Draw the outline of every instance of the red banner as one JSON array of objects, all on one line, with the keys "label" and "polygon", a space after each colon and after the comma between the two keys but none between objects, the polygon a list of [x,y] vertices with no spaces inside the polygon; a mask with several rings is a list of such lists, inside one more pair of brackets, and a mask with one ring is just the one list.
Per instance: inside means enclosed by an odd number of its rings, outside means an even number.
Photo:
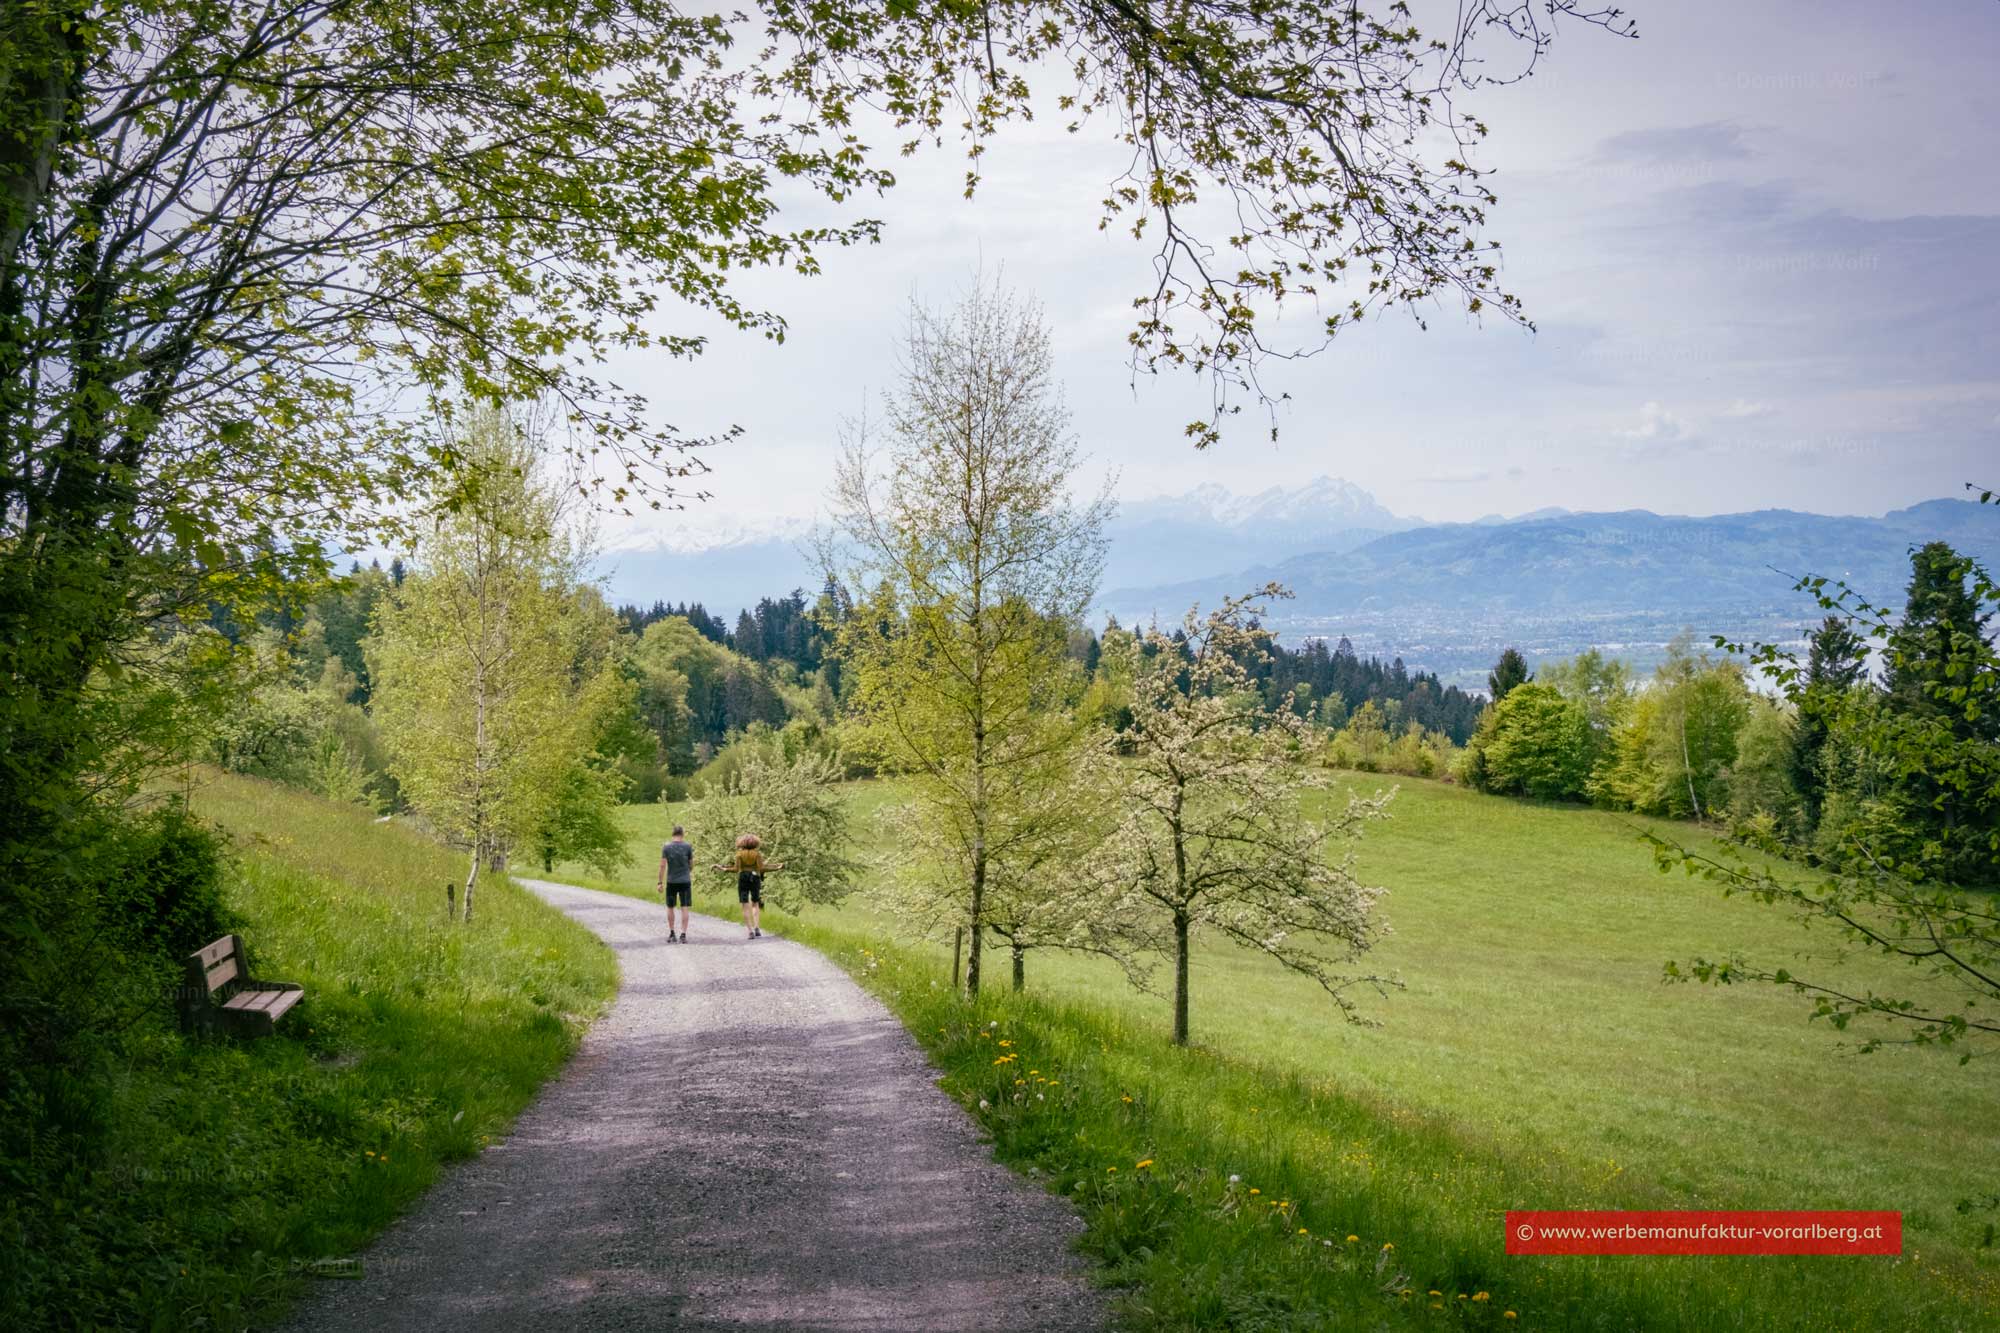
[{"label": "red banner", "polygon": [[1506,1215],[1506,1252],[1519,1255],[1608,1254],[1617,1255],[1896,1255],[1902,1253],[1902,1214],[1888,1211],[1509,1211]]}]

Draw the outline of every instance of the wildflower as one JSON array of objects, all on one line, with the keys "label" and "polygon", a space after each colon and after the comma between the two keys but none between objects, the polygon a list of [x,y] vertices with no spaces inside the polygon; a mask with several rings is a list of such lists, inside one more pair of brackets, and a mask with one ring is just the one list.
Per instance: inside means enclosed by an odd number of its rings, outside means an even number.
[{"label": "wildflower", "polygon": [[1122,1096],[1121,1100],[1125,1103],[1129,1104],[1133,1102],[1133,1098],[1128,1094]]},{"label": "wildflower", "polygon": [[1232,1185],[1240,1183],[1240,1175],[1232,1174],[1228,1178],[1228,1183]]},{"label": "wildflower", "polygon": [[1510,1320],[1517,1319],[1516,1311],[1508,1310],[1503,1312],[1503,1317]]},{"label": "wildflower", "polygon": [[1395,1248],[1393,1243],[1387,1243],[1385,1242],[1381,1248],[1386,1251],[1392,1250]]},{"label": "wildflower", "polygon": [[989,1104],[987,1100],[982,1098],[979,1102],[979,1107],[981,1110],[985,1110],[989,1109]]},{"label": "wildflower", "polygon": [[1154,1159],[1149,1158],[1140,1161],[1136,1164],[1135,1169],[1142,1169],[1150,1167],[1154,1165]]},{"label": "wildflower", "polygon": [[1261,1189],[1253,1187],[1248,1191],[1252,1195],[1257,1195],[1261,1194]]},{"label": "wildflower", "polygon": [[1298,1229],[1297,1235],[1308,1235],[1309,1232],[1308,1228],[1302,1227]]},{"label": "wildflower", "polygon": [[1017,1078],[1014,1082],[1016,1086],[1024,1086],[1026,1080],[1022,1078]]},{"label": "wildflower", "polygon": [[997,1028],[997,1020],[993,1021],[990,1021],[988,1025],[989,1029]]},{"label": "wildflower", "polygon": [[1475,1302],[1486,1302],[1490,1300],[1490,1293],[1483,1291],[1474,1294],[1471,1299]]},{"label": "wildflower", "polygon": [[1106,1168],[1108,1174],[1116,1173],[1118,1169],[1114,1166]]},{"label": "wildflower", "polygon": [[1441,1297],[1443,1292],[1433,1289],[1428,1292],[1427,1294],[1432,1297]]},{"label": "wildflower", "polygon": [[1347,1242],[1351,1243],[1358,1242],[1359,1238],[1358,1235],[1351,1234],[1346,1237]]}]

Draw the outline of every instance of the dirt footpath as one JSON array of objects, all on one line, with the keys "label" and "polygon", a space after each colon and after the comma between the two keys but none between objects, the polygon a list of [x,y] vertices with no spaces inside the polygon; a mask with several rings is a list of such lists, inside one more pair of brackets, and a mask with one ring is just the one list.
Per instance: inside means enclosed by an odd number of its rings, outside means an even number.
[{"label": "dirt footpath", "polygon": [[1081,1225],[1065,1204],[992,1161],[968,1116],[934,1086],[934,1073],[900,1023],[821,954],[773,936],[746,943],[739,925],[696,916],[693,944],[668,944],[661,904],[533,880],[524,883],[600,935],[619,955],[623,981],[614,1006],[588,1033],[576,1058],[523,1114],[510,1138],[456,1169],[364,1254],[361,1280],[318,1282],[288,1327],[305,1333],[531,1329],[1072,1330],[1103,1328],[1103,1306],[1068,1245]]}]

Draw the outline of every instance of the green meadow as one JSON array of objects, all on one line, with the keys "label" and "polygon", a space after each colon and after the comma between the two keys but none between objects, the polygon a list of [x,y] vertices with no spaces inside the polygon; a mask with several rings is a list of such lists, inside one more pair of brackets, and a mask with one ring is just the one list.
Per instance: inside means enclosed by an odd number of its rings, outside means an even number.
[{"label": "green meadow", "polygon": [[[1422,1298],[1435,1286],[1442,1311],[1492,1311],[1504,1292],[1528,1323],[1569,1327],[1978,1327],[2000,1320],[2000,1254],[1984,1243],[1987,1214],[1959,1212],[1957,1201],[1993,1192],[2000,1153],[2000,1069],[1914,1048],[1855,1054],[1854,1039],[1806,1021],[1804,1001],[1788,992],[1662,984],[1665,961],[1738,952],[1783,963],[1834,956],[1839,941],[1700,882],[1655,871],[1640,829],[1690,830],[1603,812],[1498,799],[1438,783],[1402,780],[1389,820],[1370,827],[1359,858],[1363,877],[1390,889],[1382,908],[1394,930],[1370,963],[1402,984],[1363,1005],[1373,1026],[1346,1025],[1315,988],[1242,953],[1210,946],[1195,960],[1193,1052],[1170,1049],[1166,999],[1133,991],[1108,963],[1030,955],[1026,997],[989,993],[980,1012],[1065,1055],[1069,1086],[1098,1083],[1103,1106],[1078,1109],[1057,1153],[1042,1125],[1021,1145],[991,1105],[984,1115],[1003,1152],[1065,1181],[1096,1155],[1077,1146],[1115,1122],[1133,1153],[1180,1154],[1185,1170],[1249,1174],[1247,1163],[1314,1215],[1308,1231],[1386,1240],[1433,1267],[1385,1298],[1374,1270],[1341,1278],[1419,1319],[1437,1315]],[[1905,1255],[1879,1259],[1506,1259],[1499,1216],[1508,1208],[1888,1208],[1904,1212]],[[948,997],[949,940],[921,939],[874,902],[770,921],[841,958],[900,1011],[971,1104],[983,1085]],[[1193,1229],[1099,1252],[1134,1284],[1125,1313],[1139,1327],[1238,1322],[1225,1311],[1256,1264],[1242,1257],[1204,1286],[1202,1248],[1230,1255],[1203,1204]],[[630,807],[624,813],[636,864],[612,881],[560,866],[557,877],[649,896],[671,809]],[[873,852],[872,815],[897,794],[880,782],[854,785],[855,825]],[[1864,980],[1909,990],[1912,976],[1859,957],[1842,964]],[[697,904],[730,918],[736,907],[717,875]],[[1192,1178],[1162,1193],[1191,1200],[1216,1186]],[[1210,1308],[1167,1298],[1172,1292],[1224,1301]]]}]

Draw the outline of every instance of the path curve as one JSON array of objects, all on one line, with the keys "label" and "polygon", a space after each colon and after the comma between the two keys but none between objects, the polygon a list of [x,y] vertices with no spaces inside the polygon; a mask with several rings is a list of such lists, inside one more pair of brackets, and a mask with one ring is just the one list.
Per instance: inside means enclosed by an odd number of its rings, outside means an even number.
[{"label": "path curve", "polygon": [[511,1136],[446,1174],[415,1208],[364,1252],[362,1279],[316,1283],[288,1326],[300,1333],[483,1330],[623,1329],[864,1331],[1041,1330],[1059,1333],[1103,1327],[1103,1309],[1070,1245],[1081,1224],[1066,1204],[994,1162],[968,1115],[935,1086],[935,1074],[900,1022],[822,954],[773,936],[746,942],[741,926],[697,915],[693,943],[668,945],[661,904],[541,881],[521,882],[601,936],[617,952],[623,979],[614,1006],[588,1031],[575,1058],[520,1117]]}]

